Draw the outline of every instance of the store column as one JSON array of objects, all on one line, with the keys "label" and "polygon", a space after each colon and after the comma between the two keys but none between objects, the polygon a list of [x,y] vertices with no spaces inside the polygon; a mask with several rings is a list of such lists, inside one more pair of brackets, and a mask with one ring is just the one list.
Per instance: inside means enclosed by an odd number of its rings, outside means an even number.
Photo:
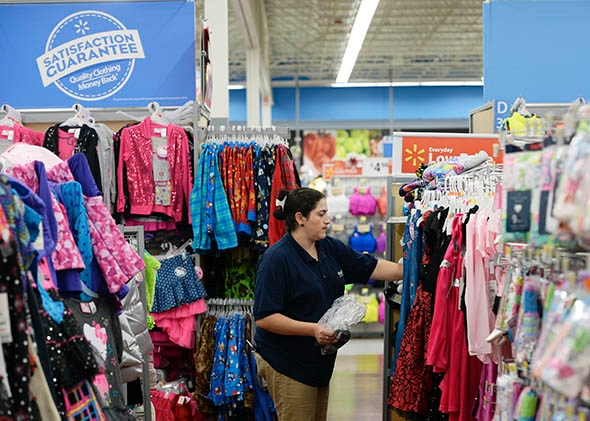
[{"label": "store column", "polygon": [[247,127],[257,127],[261,126],[260,121],[260,53],[258,48],[252,48],[247,50],[247,65],[246,80],[247,112]]},{"label": "store column", "polygon": [[229,53],[228,30],[228,0],[205,0],[204,6],[205,16],[209,23],[211,38],[210,45],[211,65],[213,77],[213,85],[211,109],[211,124],[216,126],[223,125],[228,125],[229,119],[229,92],[228,88],[229,80]]},{"label": "store column", "polygon": [[270,127],[272,124],[272,101],[270,97],[266,96],[264,96],[262,102],[262,127]]}]

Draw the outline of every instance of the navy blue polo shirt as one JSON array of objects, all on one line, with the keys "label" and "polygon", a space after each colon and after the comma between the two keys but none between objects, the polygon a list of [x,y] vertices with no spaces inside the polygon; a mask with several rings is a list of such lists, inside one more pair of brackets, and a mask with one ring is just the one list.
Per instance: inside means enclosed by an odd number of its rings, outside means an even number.
[{"label": "navy blue polo shirt", "polygon": [[[336,299],[344,294],[344,285],[350,283],[367,283],[377,264],[377,259],[370,255],[358,253],[339,240],[331,237],[316,242],[318,257],[317,261],[298,244],[289,233],[266,251],[259,262],[257,270],[254,309],[254,318],[258,320],[277,312],[295,320],[317,323]],[[323,387],[328,385],[333,371],[336,354],[322,356],[318,345],[314,337],[279,335],[257,327],[255,338],[257,351],[275,370],[293,379],[314,387]]]}]

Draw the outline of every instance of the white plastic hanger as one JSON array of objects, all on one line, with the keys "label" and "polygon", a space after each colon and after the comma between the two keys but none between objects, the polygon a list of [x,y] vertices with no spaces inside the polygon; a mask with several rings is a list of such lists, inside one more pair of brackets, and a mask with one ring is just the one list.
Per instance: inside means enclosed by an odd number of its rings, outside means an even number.
[{"label": "white plastic hanger", "polygon": [[72,106],[72,108],[75,112],[75,115],[69,118],[59,126],[81,126],[84,124],[94,128],[95,122],[94,118],[91,115],[90,111],[80,104],[77,103]]},{"label": "white plastic hanger", "polygon": [[179,126],[183,126],[194,122],[194,101],[190,100],[183,105],[173,110],[166,110],[162,112],[163,116],[171,123]]},{"label": "white plastic hanger", "polygon": [[7,114],[0,120],[0,126],[13,127],[15,124],[22,125],[22,120],[21,113],[9,105],[7,104],[3,104],[0,110]]},{"label": "white plastic hanger", "polygon": [[170,121],[164,116],[163,111],[159,103],[158,103],[154,101],[149,104],[148,105],[148,109],[151,113],[150,117],[151,121],[157,124],[166,126],[170,124]]},{"label": "white plastic hanger", "polygon": [[531,114],[526,107],[526,102],[523,97],[518,97],[513,104],[511,108],[511,114],[516,112],[524,116],[530,116]]}]

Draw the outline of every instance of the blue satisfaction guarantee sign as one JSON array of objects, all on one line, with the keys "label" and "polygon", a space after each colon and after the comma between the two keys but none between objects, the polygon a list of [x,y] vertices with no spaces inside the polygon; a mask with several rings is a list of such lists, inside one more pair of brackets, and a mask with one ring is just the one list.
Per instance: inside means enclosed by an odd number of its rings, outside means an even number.
[{"label": "blue satisfaction guarantee sign", "polygon": [[18,109],[70,108],[75,101],[93,107],[115,108],[142,107],[152,101],[157,101],[163,106],[178,106],[195,99],[195,3],[188,1],[131,1],[127,2],[107,2],[27,4],[0,4],[0,78],[3,82],[0,88],[0,104],[7,103]]},{"label": "blue satisfaction guarantee sign", "polygon": [[139,33],[136,29],[128,29],[116,18],[104,12],[93,10],[86,10],[69,15],[56,25],[48,38],[44,54],[36,59],[44,88],[53,83],[65,94],[79,100],[97,101],[109,97],[122,88],[128,81],[133,71],[135,60],[146,58]]}]

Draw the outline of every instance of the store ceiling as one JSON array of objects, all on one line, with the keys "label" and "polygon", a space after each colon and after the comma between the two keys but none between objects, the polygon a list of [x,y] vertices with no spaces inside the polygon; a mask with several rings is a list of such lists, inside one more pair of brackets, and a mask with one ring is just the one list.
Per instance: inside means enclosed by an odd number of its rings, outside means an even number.
[{"label": "store ceiling", "polygon": [[[378,6],[349,82],[480,81],[483,75],[482,46],[482,0],[381,0]],[[334,83],[360,0],[264,0],[268,26],[270,75],[273,80],[293,80],[297,74],[301,80],[308,80],[315,84],[322,85]],[[246,77],[246,55],[242,33],[234,8],[229,7],[229,67],[231,83],[245,82]]]}]

